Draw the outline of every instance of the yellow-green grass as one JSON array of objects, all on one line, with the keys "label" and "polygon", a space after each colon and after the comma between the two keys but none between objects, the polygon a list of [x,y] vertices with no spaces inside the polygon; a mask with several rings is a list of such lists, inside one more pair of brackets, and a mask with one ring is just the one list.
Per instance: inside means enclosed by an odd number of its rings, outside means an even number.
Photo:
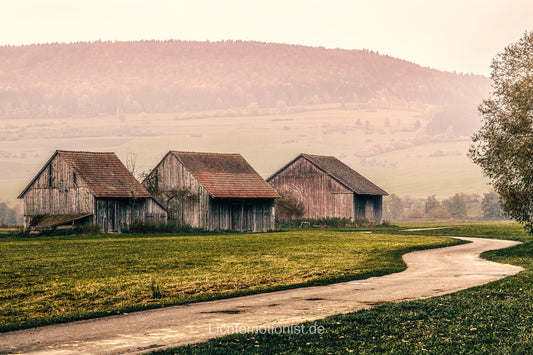
[{"label": "yellow-green grass", "polygon": [[16,232],[16,228],[0,228],[0,237],[2,236],[6,236],[15,232]]},{"label": "yellow-green grass", "polygon": [[354,313],[329,317],[317,322],[304,324],[306,330],[313,326],[324,330],[323,334],[248,334],[232,335],[199,344],[156,352],[161,355],[218,353],[231,354],[305,354],[338,354],[345,353],[370,354],[533,354],[533,236],[528,236],[520,225],[513,223],[439,224],[419,224],[403,224],[396,228],[389,228],[387,232],[403,234],[402,229],[411,228],[424,228],[448,226],[453,228],[407,232],[430,235],[454,235],[521,240],[523,244],[510,248],[486,252],[481,256],[493,261],[523,266],[526,270],[518,274],[481,286],[443,296],[420,300],[387,304]]},{"label": "yellow-green grass", "polygon": [[324,230],[300,230],[271,233],[251,234],[227,234],[168,236],[115,235],[18,238],[0,237],[0,327],[2,331],[168,305],[227,297],[299,286],[323,284],[396,272],[406,268],[400,256],[409,250],[447,246],[458,242],[447,238],[404,235],[369,234]]}]

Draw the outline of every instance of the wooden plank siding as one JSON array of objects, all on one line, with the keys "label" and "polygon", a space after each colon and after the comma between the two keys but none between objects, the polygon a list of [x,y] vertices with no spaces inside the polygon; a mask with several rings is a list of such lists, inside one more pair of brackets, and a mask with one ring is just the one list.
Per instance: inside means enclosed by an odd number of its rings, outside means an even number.
[{"label": "wooden plank siding", "polygon": [[80,179],[76,177],[76,181],[74,181],[74,172],[66,162],[57,154],[49,165],[36,180],[24,196],[24,207],[25,221],[29,222],[30,217],[35,215],[56,214],[94,213],[95,197],[85,183]]},{"label": "wooden plank siding", "polygon": [[[210,197],[208,192],[180,162],[173,155],[168,154],[152,172],[157,177],[155,180],[157,185],[153,196],[167,209],[169,219],[176,220],[178,223],[190,225],[195,228],[209,228],[208,215],[210,204]],[[176,192],[182,192],[182,196],[168,200],[168,194],[173,190]]]},{"label": "wooden plank siding", "polygon": [[[342,183],[331,174],[307,159],[308,155],[302,154],[267,180],[281,195],[290,194],[304,205],[304,218],[314,218],[337,217],[353,219],[366,219],[382,223],[382,195],[359,194],[354,192],[353,188]],[[334,157],[317,157],[333,161]],[[346,167],[345,171],[351,172],[350,168]],[[357,179],[361,180],[359,174]]]},{"label": "wooden plank siding", "polygon": [[233,230],[253,232],[259,232],[272,230],[275,228],[274,221],[274,199],[249,200],[229,199],[211,199],[209,215],[209,230]]},{"label": "wooden plank siding", "polygon": [[[201,183],[175,155],[169,152],[153,170],[143,184],[152,194],[168,211],[168,218],[183,224],[187,224],[195,228],[200,228],[210,230],[230,230],[260,232],[274,230],[274,198],[214,198],[207,189]],[[173,195],[177,195],[180,197],[168,199]]]},{"label": "wooden plank siding", "polygon": [[[136,187],[137,190],[141,189],[144,194],[140,197],[132,198],[127,195],[116,197],[99,197],[82,176],[87,175],[85,171],[75,170],[67,158],[61,155],[65,154],[74,159],[78,157],[85,158],[90,157],[95,154],[102,160],[111,164],[120,165],[116,170],[138,185],[138,183],[113,153],[97,153],[57,151],[50,159],[19,197],[24,199],[24,220],[25,226],[29,226],[33,217],[56,215],[71,216],[88,215],[82,220],[101,225],[104,232],[121,232],[134,221],[151,219],[166,222],[167,214],[163,207],[156,203],[142,186]],[[101,187],[113,189],[122,184],[107,185],[107,181],[124,182],[123,177],[118,178],[96,163],[91,168],[101,169],[96,177],[91,176],[92,185],[100,183]],[[129,182],[123,184],[129,188]],[[104,179],[99,179],[100,175]]]},{"label": "wooden plank siding", "polygon": [[166,211],[153,200],[145,198],[136,199],[112,198],[98,198],[96,201],[94,222],[101,226],[104,233],[110,233],[121,232],[128,228],[133,222],[150,220],[161,221],[166,221]]},{"label": "wooden plank siding", "polygon": [[355,214],[354,193],[305,159],[300,158],[268,182],[282,195],[285,193],[290,193],[300,201],[302,201],[305,207],[304,218],[343,217],[350,218],[354,218]]}]

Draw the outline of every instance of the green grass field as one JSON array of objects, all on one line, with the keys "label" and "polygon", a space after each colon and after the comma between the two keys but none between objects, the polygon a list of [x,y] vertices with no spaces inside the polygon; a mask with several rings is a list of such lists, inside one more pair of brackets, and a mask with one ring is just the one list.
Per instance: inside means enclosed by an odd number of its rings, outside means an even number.
[{"label": "green grass field", "polygon": [[[232,335],[212,340],[206,343],[158,352],[154,354],[194,354],[215,353],[292,354],[296,353],[329,354],[351,353],[368,354],[533,354],[533,237],[526,235],[519,225],[512,223],[493,224],[454,224],[453,228],[408,233],[437,236],[442,235],[469,236],[518,240],[525,243],[512,248],[487,252],[481,255],[489,260],[523,266],[526,270],[516,275],[491,283],[452,294],[428,299],[388,304],[350,314],[330,317],[315,323],[326,330],[323,335],[272,335],[252,334]],[[436,224],[411,225],[401,227],[432,227]],[[396,228],[389,228],[387,233],[405,233]],[[306,323],[308,328],[313,323]]]},{"label": "green grass field", "polygon": [[354,232],[326,230],[295,230],[291,231],[257,234],[215,234],[168,236],[102,235],[92,236],[44,237],[16,238],[0,237],[0,330],[3,331],[169,305],[227,297],[299,286],[323,284],[396,272],[406,268],[400,256],[410,250],[449,245],[458,242],[448,239],[407,235],[367,234]]}]

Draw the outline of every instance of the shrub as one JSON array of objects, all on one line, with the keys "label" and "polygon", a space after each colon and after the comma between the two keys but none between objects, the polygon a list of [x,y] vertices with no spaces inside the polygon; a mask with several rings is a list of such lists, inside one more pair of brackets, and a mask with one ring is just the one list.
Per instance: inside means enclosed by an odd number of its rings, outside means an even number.
[{"label": "shrub", "polygon": [[55,227],[50,228],[39,231],[36,235],[41,236],[63,236],[67,235],[96,234],[100,233],[101,227],[97,224],[89,223],[80,225],[76,225],[72,228],[68,228],[58,229]]},{"label": "shrub", "polygon": [[372,227],[376,225],[376,223],[365,219],[359,219],[353,220],[348,218],[334,217],[325,217],[327,218],[311,219],[307,218],[303,219],[294,219],[285,223],[277,225],[282,228],[307,227],[337,228],[358,227]]},{"label": "shrub", "polygon": [[189,225],[183,224],[179,224],[178,222],[171,220],[167,222],[162,222],[150,220],[143,221],[139,220],[131,224],[129,228],[124,228],[124,233],[154,234],[155,233],[190,233],[196,230]]},{"label": "shrub", "polygon": [[84,234],[87,235],[92,235],[97,234],[101,232],[101,226],[97,224],[89,223],[84,223],[86,224],[78,225],[70,228],[66,228],[58,229],[57,227],[53,227],[37,231],[32,231],[31,227],[26,227],[28,228],[21,227],[16,231],[10,234],[10,236],[20,237],[37,236],[55,236],[78,235]]},{"label": "shrub", "polygon": [[439,206],[436,207],[428,211],[428,216],[432,218],[439,219],[451,219],[452,217],[450,213],[443,207],[439,205]]},{"label": "shrub", "polygon": [[281,198],[277,199],[275,204],[276,214],[276,223],[286,223],[292,220],[301,218],[304,214],[305,208],[303,203],[293,196],[289,194],[284,194]]},{"label": "shrub", "polygon": [[23,228],[25,227],[20,227],[14,232],[9,235],[19,237],[25,237],[30,235],[31,231],[31,227]]},{"label": "shrub", "polygon": [[420,208],[414,207],[413,207],[410,212],[409,211],[408,217],[414,219],[420,219],[424,217],[424,212],[419,209]]}]

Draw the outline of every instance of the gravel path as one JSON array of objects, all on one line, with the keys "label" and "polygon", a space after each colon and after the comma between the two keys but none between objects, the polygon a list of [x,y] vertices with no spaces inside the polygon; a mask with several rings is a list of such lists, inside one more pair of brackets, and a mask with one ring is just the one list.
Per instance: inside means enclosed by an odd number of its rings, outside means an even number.
[{"label": "gravel path", "polygon": [[295,324],[336,314],[352,312],[384,303],[443,295],[482,284],[518,273],[523,268],[491,262],[478,257],[483,251],[505,248],[518,244],[518,242],[491,239],[471,238],[458,238],[472,243],[444,248],[408,253],[403,257],[408,266],[405,271],[389,275],[325,286],[303,288],[165,308],[10,332],[0,334],[0,353],[81,354],[97,354],[138,353],[156,349],[205,341],[210,338],[223,335],[231,331],[272,329],[278,326]]}]

